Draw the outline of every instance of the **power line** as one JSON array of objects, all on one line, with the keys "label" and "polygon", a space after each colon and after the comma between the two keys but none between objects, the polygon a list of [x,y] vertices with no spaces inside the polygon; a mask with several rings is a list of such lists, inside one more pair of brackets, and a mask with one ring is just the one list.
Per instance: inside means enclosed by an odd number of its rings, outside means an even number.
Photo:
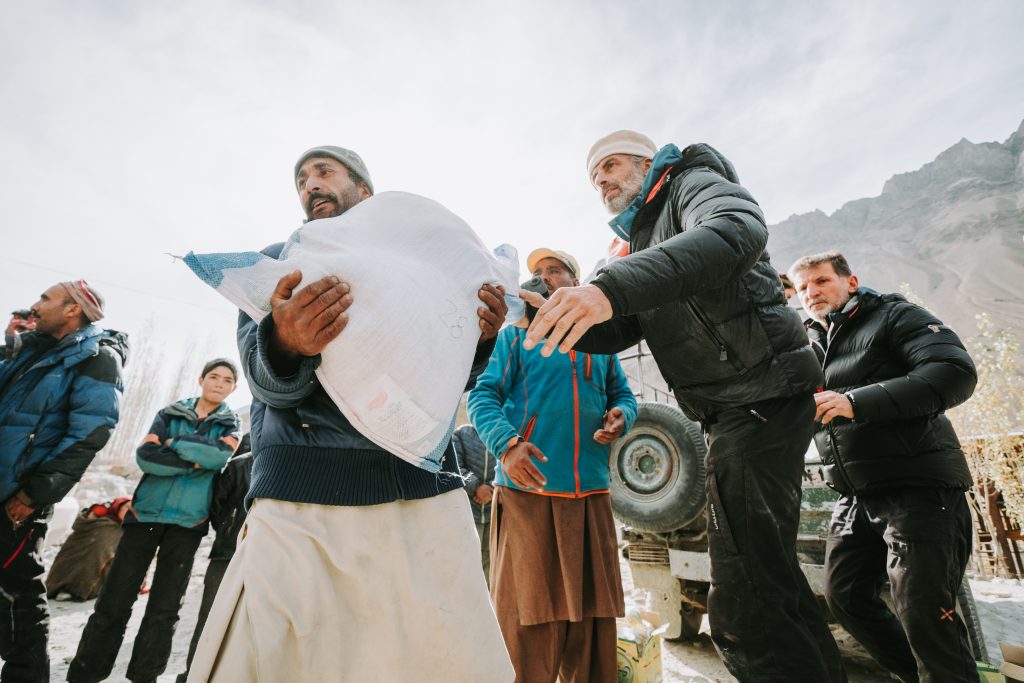
[{"label": "power line", "polygon": [[[142,290],[127,286],[107,281],[91,279],[90,277],[90,282],[142,295],[147,297],[156,298],[222,314],[226,312],[221,309],[217,309],[192,302]],[[80,274],[39,264],[32,263],[0,255],[0,260],[6,261],[29,267],[52,272],[73,277],[76,277]]]}]

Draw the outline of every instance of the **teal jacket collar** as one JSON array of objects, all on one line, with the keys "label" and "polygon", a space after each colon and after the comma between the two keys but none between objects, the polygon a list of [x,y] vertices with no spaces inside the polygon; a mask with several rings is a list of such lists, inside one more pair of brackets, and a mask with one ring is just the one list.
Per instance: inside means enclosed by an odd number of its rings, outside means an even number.
[{"label": "teal jacket collar", "polygon": [[644,179],[640,192],[624,210],[609,222],[612,229],[620,238],[628,242],[635,217],[644,204],[657,183],[665,173],[683,158],[683,153],[675,144],[668,144],[660,149],[655,155],[650,168]]}]

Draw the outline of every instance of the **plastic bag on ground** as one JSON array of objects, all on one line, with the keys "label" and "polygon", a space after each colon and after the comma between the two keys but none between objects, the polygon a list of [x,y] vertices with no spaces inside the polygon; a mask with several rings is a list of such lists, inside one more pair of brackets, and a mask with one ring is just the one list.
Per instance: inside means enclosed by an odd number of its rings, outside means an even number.
[{"label": "plastic bag on ground", "polygon": [[[330,274],[350,283],[353,300],[346,329],[324,349],[317,375],[324,389],[356,429],[373,442],[416,466],[436,473],[454,425],[454,417],[469,374],[480,334],[477,310],[482,305],[477,295],[483,283],[501,284],[512,295],[518,290],[518,257],[515,249],[505,244],[491,253],[466,223],[437,202],[406,192],[385,192],[369,198],[339,216],[309,222],[290,236],[278,260],[256,252],[186,255],[185,262],[202,279],[257,322],[270,313],[270,297],[280,278],[298,269],[303,273],[301,287]],[[509,319],[522,314],[510,307]]]}]

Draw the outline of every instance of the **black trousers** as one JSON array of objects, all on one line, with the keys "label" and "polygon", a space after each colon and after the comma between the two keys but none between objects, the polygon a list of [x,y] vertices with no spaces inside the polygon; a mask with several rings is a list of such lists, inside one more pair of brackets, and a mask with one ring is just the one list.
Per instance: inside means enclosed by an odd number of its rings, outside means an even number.
[{"label": "black trousers", "polygon": [[49,683],[49,661],[47,651],[49,624],[49,613],[42,576],[44,572],[41,555],[42,545],[46,534],[49,509],[39,512],[16,529],[0,510],[0,606],[7,612],[0,615],[0,656],[4,660],[0,680],[4,683],[18,682]]},{"label": "black trousers", "polygon": [[712,638],[727,668],[741,682],[797,682],[820,683],[846,680],[839,651],[813,593],[799,566],[796,551],[804,457],[812,436],[815,405],[811,396],[770,400],[721,412],[715,421],[705,425],[709,448],[706,463],[706,482],[711,586],[708,598],[708,612]]},{"label": "black trousers", "polygon": [[218,558],[210,558],[204,579],[204,588],[196,624],[191,641],[187,658],[186,671],[177,677],[177,683],[185,683],[204,626],[224,575],[230,562],[230,558],[226,559]]},{"label": "black trousers", "polygon": [[[955,612],[958,592],[972,546],[972,518],[964,494],[958,490],[933,488],[907,488],[897,491],[858,497],[843,496],[836,505],[831,522],[826,557],[826,598],[835,617],[881,665],[908,683],[919,681],[941,683],[979,680],[966,628]],[[888,579],[896,613],[892,613],[878,595]]]},{"label": "black trousers", "polygon": [[135,602],[151,561],[159,548],[154,576],[145,613],[136,638],[126,676],[131,681],[154,681],[165,669],[171,651],[173,635],[178,619],[178,613],[188,584],[195,555],[205,531],[158,523],[132,523],[126,525],[105,583],[97,599],[94,612],[87,623],[67,676],[67,681],[92,683],[107,678],[111,673]]}]

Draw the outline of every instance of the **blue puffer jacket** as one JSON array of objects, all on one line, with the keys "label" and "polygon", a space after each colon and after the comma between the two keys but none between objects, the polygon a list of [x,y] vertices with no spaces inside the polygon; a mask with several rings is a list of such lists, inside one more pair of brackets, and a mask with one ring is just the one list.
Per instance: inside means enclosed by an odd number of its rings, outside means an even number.
[{"label": "blue puffer jacket", "polygon": [[22,335],[23,343],[16,356],[0,363],[0,501],[4,501],[21,488],[39,509],[60,501],[79,480],[97,452],[105,445],[118,419],[123,386],[121,372],[128,353],[127,336],[119,332],[106,330],[90,324],[56,341],[53,337],[36,333]]},{"label": "blue puffer jacket", "polygon": [[[576,497],[609,490],[609,446],[600,444],[593,439],[594,432],[602,428],[605,412],[614,407],[622,409],[627,431],[636,418],[637,404],[617,357],[573,352],[543,357],[538,350],[524,351],[522,347],[525,331],[515,327],[507,327],[499,333],[496,346],[488,365],[468,399],[469,416],[487,449],[500,458],[506,453],[510,439],[520,436],[537,446],[549,460],[545,463],[534,461],[547,480],[544,494]],[[495,479],[497,485],[518,488],[509,479],[498,462]]]},{"label": "blue puffer jacket", "polygon": [[197,397],[170,404],[158,413],[149,432],[137,450],[137,462],[144,474],[134,494],[131,514],[125,517],[125,523],[140,522],[173,524],[185,527],[207,527],[215,475],[223,468],[238,445],[238,416],[224,403],[200,422],[195,410]]}]

